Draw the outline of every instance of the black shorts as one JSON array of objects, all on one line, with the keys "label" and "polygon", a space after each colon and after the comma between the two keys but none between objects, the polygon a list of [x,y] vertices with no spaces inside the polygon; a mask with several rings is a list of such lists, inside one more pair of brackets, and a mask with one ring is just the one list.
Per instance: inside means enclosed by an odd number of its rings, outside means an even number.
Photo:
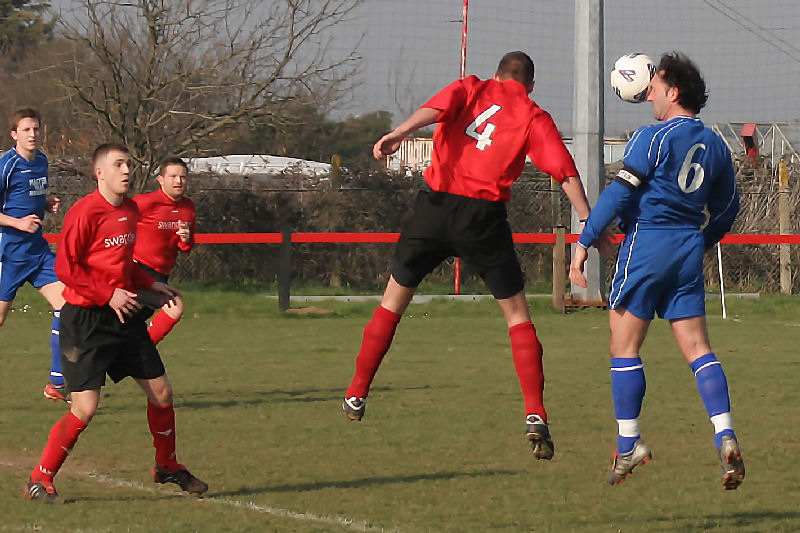
[{"label": "black shorts", "polygon": [[141,312],[127,318],[124,324],[120,322],[115,312],[109,306],[89,307],[76,306],[68,303],[63,306],[60,316],[60,343],[62,355],[62,371],[69,391],[79,391],[97,389],[105,385],[106,373],[116,383],[128,376],[143,379],[153,379],[165,375],[165,368],[158,352],[147,332],[147,327]]},{"label": "black shorts", "polygon": [[484,280],[496,299],[510,298],[524,289],[524,278],[516,253],[504,203],[466,197],[434,191],[420,191],[416,199],[412,216],[405,226],[396,248],[392,276],[401,286],[415,289],[425,276],[450,256],[459,257],[475,269]]},{"label": "black shorts", "polygon": [[[148,290],[137,290],[137,300],[143,305],[142,313],[148,318],[161,308],[160,302],[163,296]],[[143,263],[137,262],[136,264],[149,274],[152,279],[157,282],[168,284],[168,276]]]}]

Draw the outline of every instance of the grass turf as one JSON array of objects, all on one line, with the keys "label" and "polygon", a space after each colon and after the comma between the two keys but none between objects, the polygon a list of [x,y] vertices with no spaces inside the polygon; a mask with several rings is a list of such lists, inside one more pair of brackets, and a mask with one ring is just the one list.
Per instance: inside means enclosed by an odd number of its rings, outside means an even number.
[{"label": "grass turf", "polygon": [[756,301],[730,299],[724,322],[713,304],[709,305],[712,344],[724,364],[731,389],[734,419],[747,468],[745,484],[736,492],[722,492],[711,429],[689,372],[664,322],[654,322],[642,352],[649,386],[640,425],[655,458],[619,487],[606,487],[603,480],[615,443],[616,426],[609,391],[606,314],[595,309],[558,316],[541,301],[532,302],[533,317],[545,348],[546,397],[557,454],[552,462],[536,462],[523,437],[523,408],[503,320],[494,302],[434,302],[409,308],[374,385],[363,423],[348,422],[340,411],[341,397],[350,379],[363,327],[376,303],[317,302],[331,314],[283,315],[260,293],[208,289],[186,291],[187,317],[160,346],[176,395],[179,459],[212,487],[204,500],[184,496],[171,486],[154,485],[148,476],[153,453],[145,419],[143,395],[130,379],[104,388],[100,410],[55,481],[68,505],[51,507],[29,503],[21,496],[25,479],[37,461],[50,428],[65,407],[40,399],[49,360],[47,340],[50,319],[43,301],[29,290],[21,294],[15,311],[0,332],[4,373],[0,427],[0,531],[164,532],[187,531],[496,531],[589,532],[800,531],[798,468],[794,459],[800,447],[800,434],[793,420],[799,362],[796,352],[800,305],[790,297],[764,297]]}]

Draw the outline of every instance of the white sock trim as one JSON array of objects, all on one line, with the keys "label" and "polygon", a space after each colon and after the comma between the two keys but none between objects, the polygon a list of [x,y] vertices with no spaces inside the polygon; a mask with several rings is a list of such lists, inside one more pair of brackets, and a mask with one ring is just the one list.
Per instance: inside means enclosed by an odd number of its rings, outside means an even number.
[{"label": "white sock trim", "polygon": [[641,369],[643,368],[643,363],[626,367],[612,367],[611,370],[613,372],[631,371]]},{"label": "white sock trim", "polygon": [[618,432],[619,436],[626,437],[636,437],[640,435],[638,422],[638,418],[634,419],[617,419],[618,427]]},{"label": "white sock trim", "polygon": [[696,377],[698,373],[708,367],[715,365],[720,365],[721,363],[720,361],[716,360],[717,361],[712,361],[707,363],[703,365],[694,372],[694,374]]},{"label": "white sock trim", "polygon": [[710,420],[714,427],[715,435],[725,430],[733,430],[732,417],[730,412],[726,412],[710,417]]}]

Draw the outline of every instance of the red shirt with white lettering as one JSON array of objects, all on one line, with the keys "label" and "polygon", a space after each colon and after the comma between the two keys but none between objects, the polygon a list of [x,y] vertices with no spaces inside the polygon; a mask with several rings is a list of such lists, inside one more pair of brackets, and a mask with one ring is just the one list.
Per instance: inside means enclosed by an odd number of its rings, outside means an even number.
[{"label": "red shirt with white lettering", "polygon": [[535,166],[561,183],[566,177],[579,176],[574,162],[564,144],[551,116],[530,99],[524,85],[514,80],[481,80],[474,75],[451,83],[421,107],[440,110],[434,135],[434,147],[431,165],[423,172],[427,183],[434,190],[468,197],[506,202],[510,199],[510,185],[521,175],[527,154]]},{"label": "red shirt with white lettering", "polygon": [[148,288],[153,284],[153,279],[133,262],[133,250],[136,239],[136,229],[139,213],[135,203],[126,197],[118,207],[111,204],[96,190],[74,204],[65,217],[56,256],[55,271],[59,279],[66,285],[62,295],[68,303],[85,307],[106,305],[110,300],[116,287],[134,292],[139,289]]},{"label": "red shirt with white lettering", "polygon": [[[153,192],[136,195],[133,199],[140,211],[140,217],[137,230],[138,237],[134,250],[134,259],[138,262],[142,263],[165,275],[169,275],[176,263],[178,251],[188,252],[193,248],[196,223],[196,215],[194,203],[190,199],[183,196],[175,202],[160,188]],[[176,234],[179,222],[189,222],[190,237],[189,242],[185,243]]]}]

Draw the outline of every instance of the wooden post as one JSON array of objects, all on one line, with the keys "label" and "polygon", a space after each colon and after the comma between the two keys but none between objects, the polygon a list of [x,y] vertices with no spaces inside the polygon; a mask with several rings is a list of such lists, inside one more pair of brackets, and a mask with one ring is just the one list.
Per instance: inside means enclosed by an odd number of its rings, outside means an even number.
[{"label": "wooden post", "polygon": [[282,225],[281,232],[283,236],[280,246],[278,272],[278,284],[279,296],[278,301],[280,311],[287,311],[290,307],[290,290],[291,268],[291,232],[287,225]]},{"label": "wooden post", "polygon": [[[779,184],[778,202],[779,212],[779,234],[788,236],[791,232],[789,198],[790,194],[788,165],[782,158],[778,164]],[[791,275],[790,245],[782,242],[779,247],[780,283],[780,292],[784,294],[791,294],[792,290]]]},{"label": "wooden post", "polygon": [[561,191],[560,186],[557,181],[551,178],[550,183],[552,218],[552,224],[554,228],[563,225],[561,214],[560,199],[561,201]]},{"label": "wooden post", "polygon": [[561,313],[565,313],[565,284],[566,280],[565,243],[566,228],[563,226],[558,226],[553,229],[556,239],[553,250],[553,291],[552,300],[554,308]]}]

